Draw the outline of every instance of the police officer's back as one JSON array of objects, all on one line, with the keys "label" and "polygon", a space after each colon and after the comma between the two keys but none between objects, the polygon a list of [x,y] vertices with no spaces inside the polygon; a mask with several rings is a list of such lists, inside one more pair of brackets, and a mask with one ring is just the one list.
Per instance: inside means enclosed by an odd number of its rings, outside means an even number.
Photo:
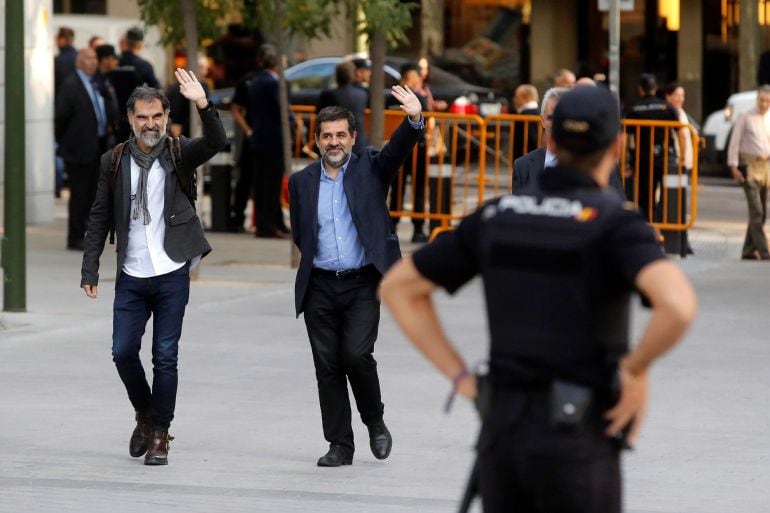
[{"label": "police officer's back", "polygon": [[[570,512],[619,512],[621,507],[619,457],[621,441],[614,437],[635,417],[630,438],[635,438],[646,399],[647,368],[656,357],[676,343],[694,316],[695,298],[689,283],[678,268],[665,258],[650,227],[636,211],[627,209],[617,195],[605,190],[621,149],[617,101],[607,90],[580,86],[563,97],[554,111],[553,132],[559,165],[526,189],[491,202],[464,220],[459,227],[397,265],[383,280],[382,297],[408,336],[445,375],[452,379],[456,391],[467,397],[476,397],[476,383],[441,329],[429,296],[438,285],[453,293],[479,273],[484,282],[490,332],[490,378],[495,390],[478,445],[480,486],[485,511]],[[635,288],[646,295],[655,311],[636,349],[628,353],[629,299]]]}]

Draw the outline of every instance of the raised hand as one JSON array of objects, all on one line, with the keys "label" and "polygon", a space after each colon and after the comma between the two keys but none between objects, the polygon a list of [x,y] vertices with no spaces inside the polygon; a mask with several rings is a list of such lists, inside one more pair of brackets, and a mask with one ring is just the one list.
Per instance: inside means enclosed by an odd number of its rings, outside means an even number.
[{"label": "raised hand", "polygon": [[201,84],[197,79],[192,71],[188,71],[180,68],[176,68],[175,75],[179,84],[181,94],[190,101],[194,101],[199,108],[205,108],[208,103],[205,92]]},{"label": "raised hand", "polygon": [[421,117],[422,106],[416,95],[406,86],[394,85],[391,91],[392,96],[401,103],[400,108],[409,115],[410,119],[415,122],[419,121]]}]

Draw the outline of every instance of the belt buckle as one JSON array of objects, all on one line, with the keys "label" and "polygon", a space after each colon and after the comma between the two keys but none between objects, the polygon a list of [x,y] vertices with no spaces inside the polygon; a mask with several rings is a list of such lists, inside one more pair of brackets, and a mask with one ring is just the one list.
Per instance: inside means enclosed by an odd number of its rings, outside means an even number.
[{"label": "belt buckle", "polygon": [[335,272],[335,276],[337,279],[341,279],[344,275],[344,271],[340,270],[336,270]]}]

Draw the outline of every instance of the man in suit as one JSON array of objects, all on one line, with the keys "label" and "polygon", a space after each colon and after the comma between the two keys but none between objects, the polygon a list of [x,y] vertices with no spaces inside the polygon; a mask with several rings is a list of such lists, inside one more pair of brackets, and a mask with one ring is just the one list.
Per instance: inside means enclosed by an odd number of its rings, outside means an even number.
[{"label": "man in suit", "polygon": [[[543,171],[558,164],[552,139],[552,124],[553,112],[561,97],[568,92],[570,88],[551,88],[545,93],[541,107],[542,115],[541,123],[543,128],[543,138],[544,146],[516,159],[514,163],[514,172],[512,182],[512,190],[519,190],[536,181]],[[625,200],[625,192],[618,166],[610,174],[610,189],[616,191]],[[596,87],[596,85],[583,84],[576,87]]]},{"label": "man in suit", "polygon": [[421,103],[410,89],[394,85],[392,93],[408,116],[381,151],[369,147],[358,156],[351,152],[357,136],[353,114],[342,107],[329,107],[320,111],[316,119],[316,138],[322,158],[291,177],[289,182],[292,235],[301,255],[295,286],[296,316],[303,312],[315,365],[324,435],[330,446],[328,452],[317,461],[319,466],[334,467],[352,464],[354,446],[350,404],[346,385],[349,380],[363,423],[367,425],[372,453],[379,459],[387,458],[392,448],[392,438],[383,420],[384,409],[373,351],[378,329],[380,310],[377,288],[382,276],[400,257],[398,238],[392,230],[386,200],[389,185],[425,128]]},{"label": "man in suit", "polygon": [[[136,425],[129,441],[129,454],[134,457],[145,455],[145,465],[167,465],[170,436],[167,431],[174,416],[178,380],[177,369],[178,344],[181,336],[182,322],[189,295],[189,269],[211,251],[193,204],[194,170],[215,155],[226,144],[226,135],[213,104],[207,100],[201,84],[184,70],[177,69],[176,74],[183,95],[196,104],[202,121],[203,137],[191,140],[184,137],[179,139],[180,154],[174,151],[166,132],[169,115],[169,101],[161,91],[145,86],[139,86],[128,100],[128,115],[135,136],[125,144],[114,172],[112,151],[102,155],[97,196],[91,210],[81,273],[81,286],[88,297],[97,298],[99,260],[111,228],[117,236],[117,270],[113,311],[112,358],[135,411]],[[142,335],[151,314],[153,318],[153,388],[147,382],[139,356]]]},{"label": "man in suit", "polygon": [[97,68],[97,59],[95,51],[90,48],[83,48],[78,53],[76,63],[76,72],[71,75],[62,83],[55,109],[55,134],[58,147],[57,152],[63,159],[69,180],[70,196],[68,206],[68,220],[67,249],[82,250],[89,210],[95,197],[99,170],[99,157],[108,147],[109,126],[105,102],[94,79]]},{"label": "man in suit", "polygon": [[335,68],[335,73],[337,88],[325,90],[321,92],[316,112],[320,112],[323,108],[331,106],[342,106],[353,113],[355,120],[356,140],[352,151],[357,155],[369,145],[365,130],[365,110],[368,106],[369,98],[368,91],[360,87],[356,87],[353,83],[355,68],[352,62],[345,61],[338,64]]},{"label": "man in suit", "polygon": [[277,72],[278,55],[273,45],[263,45],[262,52],[264,69],[254,78],[249,87],[247,110],[249,127],[251,131],[248,142],[253,153],[252,172],[254,177],[253,184],[254,202],[257,215],[256,237],[289,239],[290,235],[284,221],[280,201],[284,172],[283,137],[281,125],[279,90],[279,80]]},{"label": "man in suit", "polygon": [[120,41],[121,57],[119,63],[121,67],[126,66],[130,66],[134,68],[141,78],[142,82],[153,88],[159,88],[160,84],[156,77],[151,63],[139,56],[143,45],[143,31],[137,27],[133,27],[127,31]]},{"label": "man in suit", "polygon": [[[538,147],[538,127],[536,122],[516,122],[514,129],[513,156],[517,158],[526,154],[534,150]],[[514,105],[517,114],[528,115],[540,115],[540,111],[538,103],[539,97],[537,89],[532,84],[521,84],[516,88],[513,100]],[[526,146],[525,143],[525,134],[526,136]]]},{"label": "man in suit", "polygon": [[543,97],[541,108],[541,122],[543,129],[543,146],[515,160],[512,184],[512,190],[519,190],[538,177],[546,167],[551,167],[555,165],[555,154],[551,138],[552,115],[559,98],[565,94],[570,89],[554,87],[548,90]]}]

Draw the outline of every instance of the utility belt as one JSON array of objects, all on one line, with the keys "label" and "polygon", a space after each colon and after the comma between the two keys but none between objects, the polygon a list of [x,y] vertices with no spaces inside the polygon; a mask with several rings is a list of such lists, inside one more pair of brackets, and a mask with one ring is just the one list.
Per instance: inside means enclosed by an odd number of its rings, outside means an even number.
[{"label": "utility belt", "polygon": [[[488,375],[477,376],[477,397],[475,403],[483,421],[488,419],[494,408],[505,408],[508,400],[527,401],[522,413],[536,423],[547,424],[559,431],[566,433],[577,433],[585,431],[603,432],[607,426],[607,422],[602,415],[617,402],[619,389],[613,384],[612,390],[609,394],[600,392],[596,389],[586,386],[562,380],[554,380],[550,382],[528,386],[496,386],[491,383]],[[626,429],[615,439],[619,448],[628,448]]]}]

